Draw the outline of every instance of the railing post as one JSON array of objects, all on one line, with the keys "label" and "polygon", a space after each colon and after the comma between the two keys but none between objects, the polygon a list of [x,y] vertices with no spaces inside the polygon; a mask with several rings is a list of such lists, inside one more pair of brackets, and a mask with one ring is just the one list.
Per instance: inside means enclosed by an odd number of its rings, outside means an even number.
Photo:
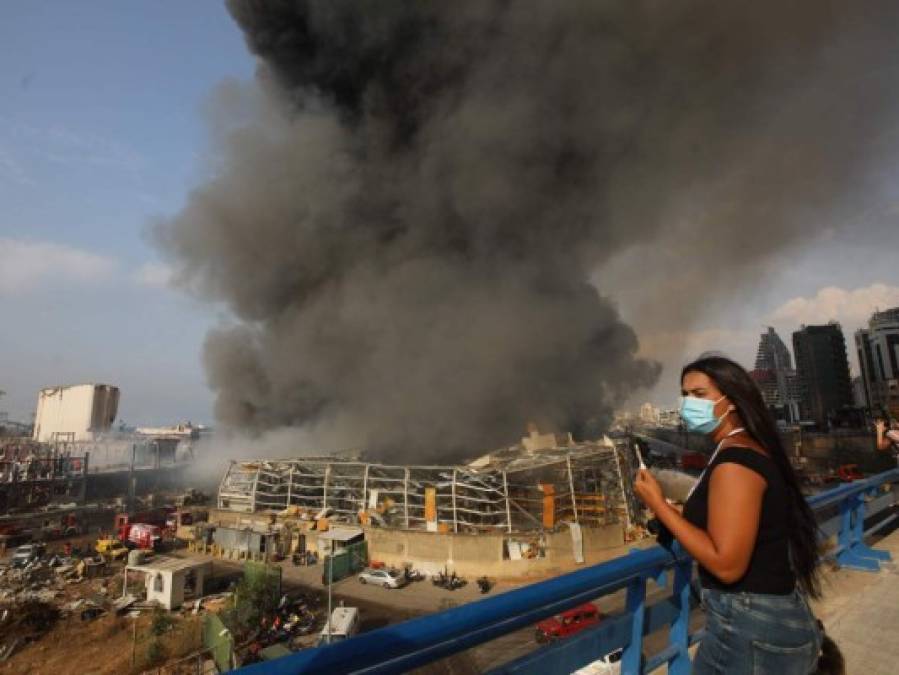
[{"label": "railing post", "polygon": [[690,600],[693,563],[692,559],[675,564],[672,599],[678,611],[676,616],[670,627],[669,636],[670,644],[677,647],[678,653],[668,664],[668,674],[673,675],[689,675],[692,669],[692,664],[688,650],[689,644]]},{"label": "railing post", "polygon": [[631,615],[631,635],[629,644],[623,650],[621,661],[621,675],[640,675],[642,671],[642,645],[645,614],[646,578],[642,575],[629,583],[627,588],[626,605],[626,611]]},{"label": "railing post", "polygon": [[836,558],[837,562],[844,567],[864,571],[880,571],[879,561],[892,559],[888,551],[874,550],[863,543],[865,510],[864,493],[859,493],[850,496],[840,502],[841,527],[838,536],[838,543],[841,549]]}]

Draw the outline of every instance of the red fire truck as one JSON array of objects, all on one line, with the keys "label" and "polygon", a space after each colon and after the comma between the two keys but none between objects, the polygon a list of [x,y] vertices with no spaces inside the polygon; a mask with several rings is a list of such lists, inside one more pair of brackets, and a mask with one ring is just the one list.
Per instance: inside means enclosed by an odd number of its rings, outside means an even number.
[{"label": "red fire truck", "polygon": [[145,523],[130,523],[121,526],[118,531],[118,539],[130,548],[134,548],[150,550],[155,550],[159,548],[161,543],[161,532],[158,526]]}]

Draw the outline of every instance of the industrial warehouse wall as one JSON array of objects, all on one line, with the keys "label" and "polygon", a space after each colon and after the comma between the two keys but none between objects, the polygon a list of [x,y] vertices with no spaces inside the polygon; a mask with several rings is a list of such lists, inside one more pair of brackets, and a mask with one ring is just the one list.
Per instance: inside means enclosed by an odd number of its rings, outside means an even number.
[{"label": "industrial warehouse wall", "polygon": [[[135,494],[140,495],[161,491],[184,489],[188,484],[186,473],[181,467],[163,467],[159,469],[146,469],[134,472],[133,477],[135,484]],[[107,499],[119,496],[128,489],[128,484],[131,474],[126,471],[103,473],[89,473],[86,479],[87,483],[85,499],[89,502],[95,500]]]},{"label": "industrial warehouse wall", "polygon": [[[570,533],[566,530],[544,535],[545,557],[522,560],[504,559],[504,541],[510,538],[525,541],[535,541],[541,538],[539,533],[503,534],[443,534],[415,531],[367,528],[365,533],[370,559],[399,567],[408,562],[427,572],[436,572],[447,568],[467,577],[483,575],[500,578],[517,578],[552,573],[575,564]],[[587,564],[607,559],[613,549],[624,544],[622,527],[619,523],[597,528],[582,528],[584,555]]]}]

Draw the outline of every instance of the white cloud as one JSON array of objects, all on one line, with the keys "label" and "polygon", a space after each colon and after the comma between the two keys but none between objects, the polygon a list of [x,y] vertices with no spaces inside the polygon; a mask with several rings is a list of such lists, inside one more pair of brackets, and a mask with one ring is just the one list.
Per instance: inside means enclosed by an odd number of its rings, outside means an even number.
[{"label": "white cloud", "polygon": [[109,279],[115,273],[116,264],[113,259],[81,249],[60,244],[0,237],[0,296],[31,291],[46,285],[62,283],[95,283]]},{"label": "white cloud", "polygon": [[820,289],[812,298],[797,297],[788,301],[776,309],[770,316],[772,322],[793,324],[797,328],[802,324],[821,324],[833,320],[840,322],[845,330],[866,324],[871,314],[876,310],[899,306],[899,287],[880,283],[876,283],[866,287],[849,290],[832,286]]},{"label": "white cloud", "polygon": [[140,285],[155,288],[161,288],[168,287],[171,283],[173,273],[170,267],[161,263],[150,262],[144,264],[137,269],[133,275],[134,282]]}]

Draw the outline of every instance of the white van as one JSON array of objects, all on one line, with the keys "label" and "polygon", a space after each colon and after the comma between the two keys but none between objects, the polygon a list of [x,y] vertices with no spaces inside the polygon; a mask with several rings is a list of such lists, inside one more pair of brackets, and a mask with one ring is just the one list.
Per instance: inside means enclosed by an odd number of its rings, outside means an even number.
[{"label": "white van", "polygon": [[338,607],[333,610],[331,617],[330,622],[325,625],[320,634],[318,645],[320,646],[328,644],[329,624],[330,626],[330,642],[332,643],[347,639],[359,631],[360,617],[358,608],[352,607]]}]

